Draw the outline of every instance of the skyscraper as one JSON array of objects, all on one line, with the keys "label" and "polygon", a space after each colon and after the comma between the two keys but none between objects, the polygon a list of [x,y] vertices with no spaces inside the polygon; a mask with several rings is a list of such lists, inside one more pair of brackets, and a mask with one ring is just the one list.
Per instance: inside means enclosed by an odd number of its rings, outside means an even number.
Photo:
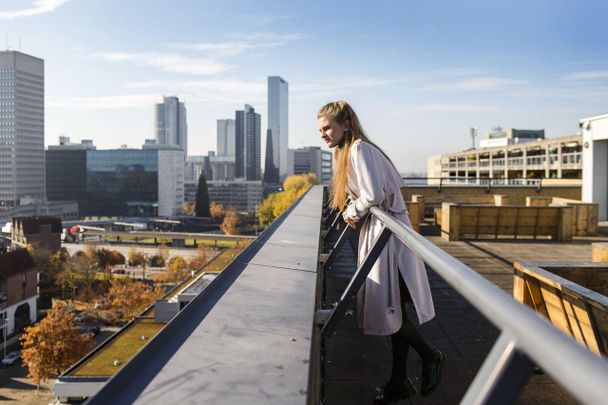
[{"label": "skyscraper", "polygon": [[158,144],[163,145],[176,145],[181,147],[187,157],[187,139],[188,135],[186,109],[184,103],[179,101],[178,97],[163,97],[163,102],[155,104],[155,137]]},{"label": "skyscraper", "polygon": [[44,63],[42,59],[19,52],[18,51],[0,51],[0,208],[9,208],[19,205],[21,199],[29,197],[34,200],[43,200],[45,195],[44,108]]},{"label": "skyscraper", "polygon": [[235,119],[217,119],[217,156],[235,156]]},{"label": "skyscraper", "polygon": [[244,110],[237,110],[235,116],[235,131],[236,135],[235,150],[236,155],[235,160],[236,165],[235,170],[235,176],[238,178],[244,178],[247,180],[261,180],[261,118],[260,114],[256,113],[253,107],[249,105],[245,105]]},{"label": "skyscraper", "polygon": [[271,148],[267,147],[267,154],[270,148],[272,153],[265,160],[265,170],[264,181],[272,183],[278,183],[286,177],[288,172],[287,161],[288,139],[288,82],[278,76],[268,76],[268,121],[267,144],[271,144]]}]

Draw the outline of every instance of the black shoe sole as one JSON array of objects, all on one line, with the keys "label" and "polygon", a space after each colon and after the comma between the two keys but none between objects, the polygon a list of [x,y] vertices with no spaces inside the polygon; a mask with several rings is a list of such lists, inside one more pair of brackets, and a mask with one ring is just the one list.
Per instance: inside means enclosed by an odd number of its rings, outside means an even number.
[{"label": "black shoe sole", "polygon": [[419,394],[423,397],[427,397],[431,395],[436,391],[440,384],[442,377],[442,370],[445,363],[445,359],[446,359],[445,355],[441,352],[440,351],[441,357],[441,359],[439,363],[438,370],[438,377],[437,382],[434,387],[430,390],[424,393],[421,389]]}]

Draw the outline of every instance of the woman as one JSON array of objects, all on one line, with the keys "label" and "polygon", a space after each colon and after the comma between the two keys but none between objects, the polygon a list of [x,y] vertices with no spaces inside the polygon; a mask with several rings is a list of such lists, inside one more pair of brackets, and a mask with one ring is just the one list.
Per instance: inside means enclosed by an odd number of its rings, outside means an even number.
[{"label": "woman", "polygon": [[[366,335],[390,335],[392,345],[393,363],[391,377],[384,387],[378,389],[374,404],[387,404],[415,395],[416,389],[407,375],[407,356],[411,344],[423,360],[423,367],[420,390],[422,396],[429,396],[437,387],[440,379],[444,356],[439,350],[431,348],[423,339],[407,316],[404,303],[412,301],[420,324],[432,319],[435,314],[424,262],[393,235],[389,239],[379,258],[374,265],[358,295],[358,320]],[[411,225],[401,192],[402,179],[389,158],[367,138],[354,111],[345,101],[330,102],[322,107],[317,115],[321,135],[327,146],[335,151],[330,203],[333,208],[342,209],[346,204],[347,192],[352,199],[342,215],[351,227],[356,228],[359,221],[363,221],[360,231],[358,246],[358,266],[383,228],[382,223],[372,215],[366,215],[372,205],[378,207],[406,226]]]}]

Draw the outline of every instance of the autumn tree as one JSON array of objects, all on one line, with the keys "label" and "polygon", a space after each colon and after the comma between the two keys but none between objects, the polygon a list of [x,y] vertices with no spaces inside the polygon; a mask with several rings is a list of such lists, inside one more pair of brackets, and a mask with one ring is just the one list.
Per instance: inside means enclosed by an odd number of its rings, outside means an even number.
[{"label": "autumn tree", "polygon": [[228,209],[225,216],[220,228],[226,235],[239,235],[240,233],[239,227],[240,223],[240,218],[237,212],[233,209]]},{"label": "autumn tree", "polygon": [[156,280],[163,283],[167,283],[176,284],[187,278],[190,274],[188,263],[184,258],[180,256],[176,256],[171,259],[166,267],[164,271],[156,276]]},{"label": "autumn tree", "polygon": [[134,248],[131,248],[128,254],[128,259],[131,265],[135,265],[144,266],[146,263],[147,259],[146,255],[142,252],[141,252]]},{"label": "autumn tree", "polygon": [[200,269],[208,263],[213,254],[214,250],[211,248],[200,244],[197,248],[197,252],[195,257],[190,260],[188,264],[190,269],[196,271]]},{"label": "autumn tree", "polygon": [[184,202],[183,207],[183,213],[186,215],[193,215],[195,212],[195,207],[194,203],[190,202]]},{"label": "autumn tree", "polygon": [[222,219],[225,216],[226,212],[225,207],[221,204],[215,203],[211,203],[210,208],[210,214],[212,218],[218,221]]},{"label": "autumn tree", "polygon": [[159,287],[152,287],[145,283],[137,281],[133,281],[129,278],[112,279],[110,290],[108,292],[106,301],[109,302],[112,308],[121,312],[123,317],[128,320],[134,317],[152,304],[163,295],[163,290]]},{"label": "autumn tree", "polygon": [[197,217],[210,217],[210,204],[207,183],[204,175],[202,173],[199,177],[197,190],[195,200],[195,212]]},{"label": "autumn tree", "polygon": [[168,260],[170,252],[168,247],[166,243],[161,243],[158,247],[158,256],[165,262]]},{"label": "autumn tree", "polygon": [[94,348],[95,343],[91,335],[81,335],[75,327],[74,317],[66,305],[60,302],[55,305],[48,313],[46,317],[38,323],[25,329],[25,333],[20,338],[22,349],[23,366],[28,369],[28,376],[39,388],[40,384],[58,376]]},{"label": "autumn tree", "polygon": [[259,221],[262,226],[268,226],[289,207],[292,203],[305,193],[311,185],[319,183],[315,173],[306,173],[287,177],[283,184],[284,191],[271,194],[256,208],[256,213]]},{"label": "autumn tree", "polygon": [[29,243],[26,247],[30,256],[36,265],[36,269],[40,276],[40,286],[43,288],[52,286],[56,281],[57,276],[65,268],[68,256],[67,257],[63,251],[59,250],[54,253],[47,248],[37,243]]}]

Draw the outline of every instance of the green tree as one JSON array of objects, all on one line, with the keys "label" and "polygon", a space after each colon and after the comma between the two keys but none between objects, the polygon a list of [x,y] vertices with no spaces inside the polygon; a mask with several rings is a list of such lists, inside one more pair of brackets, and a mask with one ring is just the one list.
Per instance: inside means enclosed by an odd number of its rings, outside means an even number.
[{"label": "green tree", "polygon": [[205,178],[202,173],[199,178],[198,184],[198,188],[196,194],[196,199],[195,212],[197,217],[210,217],[210,204],[208,192],[207,183]]}]

